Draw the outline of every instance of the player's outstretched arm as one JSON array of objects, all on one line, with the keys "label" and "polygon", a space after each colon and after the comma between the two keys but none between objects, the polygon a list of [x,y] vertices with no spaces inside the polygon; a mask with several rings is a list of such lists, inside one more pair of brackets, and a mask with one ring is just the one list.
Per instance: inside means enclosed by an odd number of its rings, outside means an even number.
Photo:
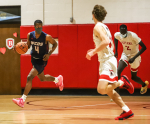
[{"label": "player's outstretched arm", "polygon": [[115,47],[115,55],[114,55],[117,59],[118,57],[118,41],[115,37],[114,39]]},{"label": "player's outstretched arm", "polygon": [[46,38],[47,40],[47,41],[51,43],[53,46],[52,45],[52,50],[47,54],[51,55],[53,53],[57,46],[57,42],[49,35],[48,34]]},{"label": "player's outstretched arm", "polygon": [[139,43],[139,44],[141,47],[140,51],[132,58],[127,62],[132,63],[133,63],[135,59],[139,56],[147,49],[145,45],[141,40]]},{"label": "player's outstretched arm", "polygon": [[46,41],[52,44],[53,46],[52,45],[52,50],[49,51],[49,53],[44,55],[43,57],[43,61],[47,61],[49,58],[49,57],[53,52],[56,48],[57,46],[57,42],[49,35],[46,36]]}]

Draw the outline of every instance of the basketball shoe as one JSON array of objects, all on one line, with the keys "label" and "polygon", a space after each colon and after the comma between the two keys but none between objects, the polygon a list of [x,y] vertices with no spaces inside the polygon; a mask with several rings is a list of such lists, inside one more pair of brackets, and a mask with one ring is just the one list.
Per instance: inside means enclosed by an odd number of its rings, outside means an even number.
[{"label": "basketball shoe", "polygon": [[15,98],[17,99],[12,99],[13,102],[18,105],[18,106],[23,108],[24,106],[25,101],[24,103],[22,98]]},{"label": "basketball shoe", "polygon": [[63,83],[63,77],[64,76],[60,75],[56,78],[60,81],[57,83],[56,82],[56,86],[58,86],[60,91],[62,91],[64,86]]},{"label": "basketball shoe", "polygon": [[149,83],[148,81],[145,81],[146,86],[145,87],[141,87],[141,91],[140,92],[141,94],[145,94],[147,91],[147,90]]},{"label": "basketball shoe", "polygon": [[134,116],[134,114],[131,110],[127,112],[123,111],[120,115],[121,116],[116,117],[115,120],[124,120],[130,118]]},{"label": "basketball shoe", "polygon": [[130,94],[133,94],[134,92],[134,87],[130,81],[129,80],[127,76],[123,75],[120,80],[122,80],[124,82],[122,86],[120,86],[120,88],[124,88],[127,89]]}]

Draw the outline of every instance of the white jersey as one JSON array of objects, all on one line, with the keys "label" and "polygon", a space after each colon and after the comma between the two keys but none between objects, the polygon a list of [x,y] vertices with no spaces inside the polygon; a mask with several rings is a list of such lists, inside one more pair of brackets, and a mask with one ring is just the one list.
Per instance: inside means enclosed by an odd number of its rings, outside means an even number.
[{"label": "white jersey", "polygon": [[133,56],[139,52],[139,42],[142,40],[137,36],[138,35],[130,31],[127,31],[127,37],[125,38],[122,37],[120,32],[116,32],[114,36],[114,37],[122,43],[123,49],[123,53],[124,53],[128,56]]},{"label": "white jersey", "polygon": [[[114,56],[113,49],[113,48],[108,45],[108,46],[101,51],[100,51],[96,54],[98,54],[98,60],[101,61],[105,61],[105,60],[110,58],[110,57]],[[101,26],[105,29],[106,33],[107,36],[110,41],[111,44],[113,44],[112,41],[112,37],[110,32],[107,26],[104,24],[100,22],[99,22],[94,26],[98,26],[96,25]],[[99,46],[101,42],[99,38],[94,35],[94,31],[93,34],[93,38],[95,45],[96,48]]]}]

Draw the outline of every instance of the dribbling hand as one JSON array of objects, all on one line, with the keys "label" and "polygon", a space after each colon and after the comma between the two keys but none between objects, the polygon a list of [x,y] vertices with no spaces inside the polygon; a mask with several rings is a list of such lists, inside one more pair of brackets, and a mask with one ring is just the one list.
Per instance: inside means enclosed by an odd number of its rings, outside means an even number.
[{"label": "dribbling hand", "polygon": [[89,60],[91,60],[91,58],[94,54],[93,51],[94,53],[93,49],[91,49],[87,51],[86,58]]}]

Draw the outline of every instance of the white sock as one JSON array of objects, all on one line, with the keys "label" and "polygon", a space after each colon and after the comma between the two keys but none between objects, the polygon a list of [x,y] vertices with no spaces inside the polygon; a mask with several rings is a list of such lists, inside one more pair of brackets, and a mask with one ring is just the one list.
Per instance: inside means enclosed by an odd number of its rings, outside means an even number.
[{"label": "white sock", "polygon": [[125,83],[121,80],[119,80],[117,81],[121,84],[118,86],[121,86]]},{"label": "white sock", "polygon": [[55,84],[59,82],[58,78],[55,77],[55,81],[54,79]]},{"label": "white sock", "polygon": [[123,106],[122,108],[125,112],[129,112],[131,110],[127,107],[129,106],[124,105],[126,106]]},{"label": "white sock", "polygon": [[25,101],[27,96],[23,94],[21,98],[22,98],[25,103]]}]

